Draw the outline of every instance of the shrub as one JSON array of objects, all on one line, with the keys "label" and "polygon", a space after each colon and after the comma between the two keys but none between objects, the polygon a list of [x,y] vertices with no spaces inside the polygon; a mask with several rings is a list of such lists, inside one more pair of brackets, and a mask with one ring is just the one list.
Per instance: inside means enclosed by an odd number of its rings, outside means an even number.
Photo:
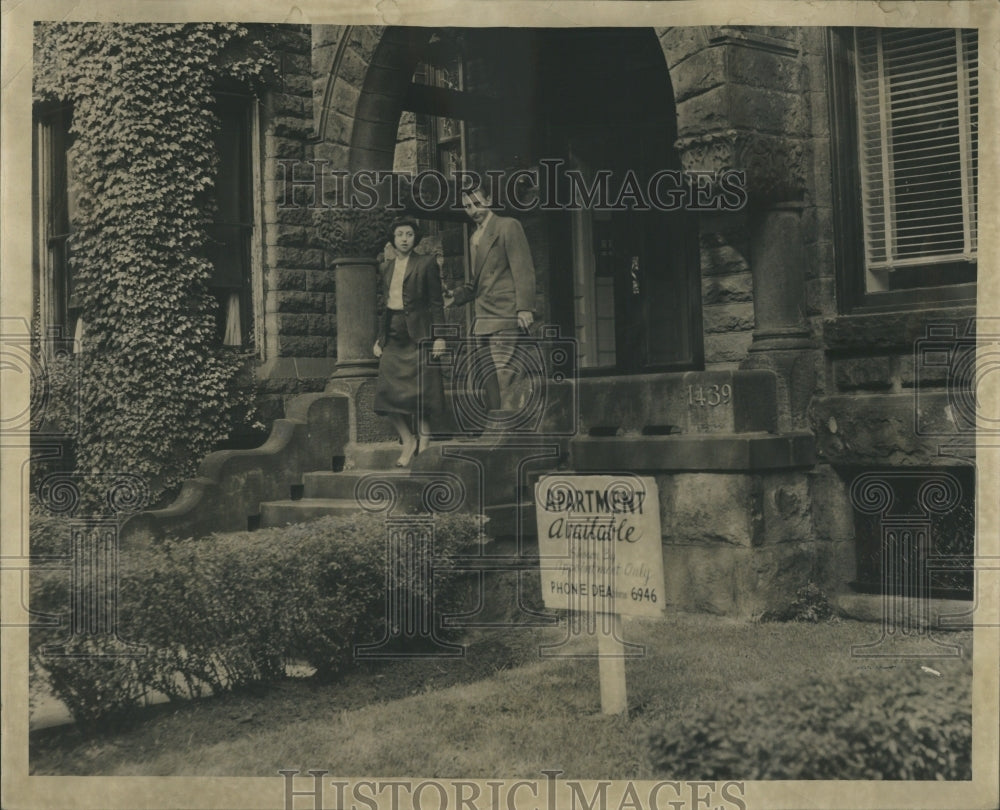
[{"label": "shrub", "polygon": [[[377,515],[331,517],[284,528],[221,535],[199,540],[173,540],[121,552],[117,594],[120,638],[147,648],[144,656],[95,659],[96,639],[84,636],[71,637],[67,651],[82,657],[44,656],[41,645],[58,640],[60,631],[35,626],[32,633],[32,662],[47,675],[53,690],[79,721],[128,717],[148,691],[157,691],[175,700],[282,678],[288,660],[304,660],[316,668],[318,676],[330,678],[352,663],[354,645],[379,641],[385,634],[386,588],[393,589],[398,598],[436,616],[456,605],[460,590],[455,564],[457,554],[479,538],[479,519],[468,515],[437,515],[434,519],[434,587],[406,570],[395,570],[389,563],[385,520]],[[67,572],[44,570],[32,578],[32,610],[64,614],[70,598]],[[413,537],[402,537],[403,556],[413,553]]]},{"label": "shrub", "polygon": [[830,620],[835,618],[836,612],[823,590],[813,583],[810,582],[797,591],[795,597],[788,606],[780,610],[764,612],[761,616],[761,621],[794,621],[816,623]]},{"label": "shrub", "polygon": [[870,670],[833,682],[814,679],[807,687],[790,693],[777,688],[733,695],[711,709],[709,713],[672,718],[650,738],[651,760],[658,773],[708,780],[750,779],[852,779],[967,780],[971,778],[971,667],[967,661],[964,668],[940,677],[924,672],[913,662],[891,669]]}]

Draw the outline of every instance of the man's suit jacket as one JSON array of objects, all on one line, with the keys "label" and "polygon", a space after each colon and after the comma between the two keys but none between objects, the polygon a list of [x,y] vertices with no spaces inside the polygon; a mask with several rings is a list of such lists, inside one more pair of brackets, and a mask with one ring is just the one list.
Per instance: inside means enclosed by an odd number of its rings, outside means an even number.
[{"label": "man's suit jacket", "polygon": [[[411,253],[405,271],[402,293],[406,324],[411,340],[417,342],[424,338],[432,338],[432,326],[445,324],[440,276],[436,258],[432,255],[418,255]],[[381,264],[380,273],[383,294],[387,300],[395,262],[391,260]],[[379,329],[378,342],[384,347],[388,340],[390,311],[386,305]]]},{"label": "man's suit jacket", "polygon": [[535,311],[535,272],[527,240],[521,225],[516,219],[494,215],[488,221],[473,252],[473,268],[470,282],[459,286],[454,290],[455,304],[460,305],[475,300],[473,334],[484,335],[518,327],[517,311]]}]

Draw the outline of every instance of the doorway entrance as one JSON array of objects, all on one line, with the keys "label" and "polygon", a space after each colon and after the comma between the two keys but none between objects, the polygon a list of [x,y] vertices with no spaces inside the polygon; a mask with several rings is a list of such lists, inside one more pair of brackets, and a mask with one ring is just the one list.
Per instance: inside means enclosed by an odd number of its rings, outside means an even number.
[{"label": "doorway entrance", "polygon": [[[642,201],[625,196],[622,206],[613,206],[628,176],[645,191],[656,172],[681,169],[673,144],[677,136],[674,97],[664,55],[653,29],[644,28],[511,29],[441,29],[426,36],[411,84],[402,101],[407,114],[397,135],[396,168],[437,168],[447,175],[459,168],[480,172],[538,168],[542,160],[557,160],[579,176],[586,189],[601,172],[611,175],[603,204],[570,199],[580,191],[563,172],[556,197],[569,203],[558,210],[504,211],[522,219],[539,273],[540,317],[559,325],[562,334],[576,339],[581,370],[595,375],[701,369],[703,364],[697,223],[684,210],[649,210]],[[464,239],[452,238],[449,229],[468,227],[463,215],[451,225],[440,225],[444,275],[449,281],[468,274],[468,230]]]},{"label": "doorway entrance", "polygon": [[[696,223],[685,211],[642,210],[649,200],[623,195],[624,211],[587,206],[578,193],[565,222],[554,223],[553,290],[571,291],[572,308],[553,303],[553,313],[566,331],[569,326],[578,343],[581,369],[602,373],[635,373],[647,371],[702,368],[700,293]],[[633,176],[645,192],[650,177],[663,170],[680,170],[680,163],[673,146],[677,136],[673,93],[662,50],[650,29],[561,29],[545,32],[543,100],[548,155],[561,157],[591,185],[601,171],[611,172],[609,199],[618,200],[627,177]],[[661,186],[662,198],[669,201],[669,181]]]}]

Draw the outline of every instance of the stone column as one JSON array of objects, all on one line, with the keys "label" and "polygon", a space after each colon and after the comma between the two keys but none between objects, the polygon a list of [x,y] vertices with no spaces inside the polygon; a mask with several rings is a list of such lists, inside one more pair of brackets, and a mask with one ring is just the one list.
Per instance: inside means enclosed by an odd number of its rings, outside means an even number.
[{"label": "stone column", "polygon": [[804,279],[805,263],[801,216],[804,205],[800,202],[780,202],[769,206],[762,214],[752,236],[751,269],[753,279],[755,326],[750,352],[813,348],[805,313],[806,308]]},{"label": "stone column", "polygon": [[371,352],[377,333],[377,321],[376,306],[378,262],[374,259],[364,258],[341,258],[334,261],[336,301],[337,355],[336,369],[332,376],[336,378],[359,378],[376,376],[378,363]]}]

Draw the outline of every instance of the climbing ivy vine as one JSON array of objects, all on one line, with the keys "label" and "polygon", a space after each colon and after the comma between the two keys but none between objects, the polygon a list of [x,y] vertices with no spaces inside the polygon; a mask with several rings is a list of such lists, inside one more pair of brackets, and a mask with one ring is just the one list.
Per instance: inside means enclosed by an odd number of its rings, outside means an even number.
[{"label": "climbing ivy vine", "polygon": [[154,500],[191,473],[200,458],[229,433],[234,415],[248,407],[244,356],[217,345],[214,327],[216,303],[207,286],[211,268],[204,253],[218,159],[213,137],[219,125],[212,94],[222,81],[236,81],[258,94],[274,74],[275,57],[268,45],[269,27],[232,24],[142,24],[48,23],[35,29],[35,100],[72,103],[70,160],[76,185],[77,205],[70,240],[71,264],[85,328],[79,362],[80,416],[75,455],[78,472],[135,473],[147,480]]}]

